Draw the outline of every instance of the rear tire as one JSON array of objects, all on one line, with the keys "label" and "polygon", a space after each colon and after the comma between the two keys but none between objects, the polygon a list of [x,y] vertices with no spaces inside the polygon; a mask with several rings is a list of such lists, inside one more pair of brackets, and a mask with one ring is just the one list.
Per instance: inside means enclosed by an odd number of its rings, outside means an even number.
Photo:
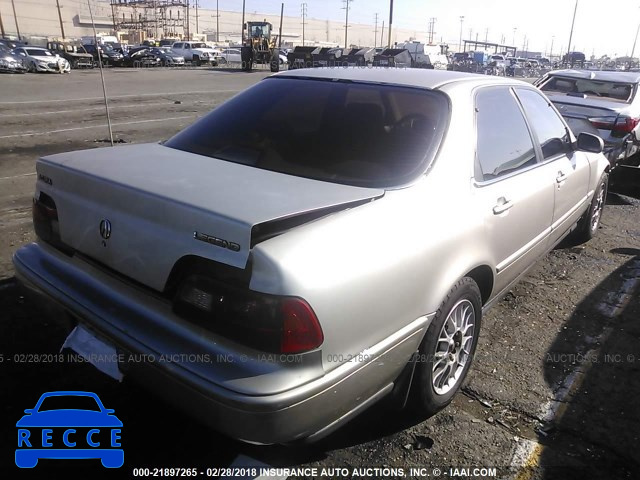
[{"label": "rear tire", "polygon": [[420,345],[418,359],[412,384],[412,404],[421,416],[431,416],[447,406],[461,386],[471,365],[477,344],[482,319],[482,301],[479,289],[475,281],[468,277],[464,277],[451,289],[441,304]]},{"label": "rear tire", "polygon": [[578,223],[576,230],[571,234],[570,239],[571,243],[577,245],[584,243],[592,239],[596,234],[599,227],[606,200],[608,189],[608,183],[609,177],[607,173],[604,173],[600,179],[590,206]]},{"label": "rear tire", "polygon": [[194,65],[200,67],[201,65],[201,61],[199,57],[200,56],[193,56],[192,63],[196,64]]}]

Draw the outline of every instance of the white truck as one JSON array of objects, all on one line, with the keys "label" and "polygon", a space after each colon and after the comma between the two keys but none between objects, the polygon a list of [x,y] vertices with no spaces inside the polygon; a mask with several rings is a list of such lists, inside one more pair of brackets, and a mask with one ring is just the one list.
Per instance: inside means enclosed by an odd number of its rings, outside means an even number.
[{"label": "white truck", "polygon": [[198,66],[204,63],[210,63],[215,66],[218,62],[219,50],[209,47],[205,42],[185,41],[180,41],[172,45],[172,51],[177,54],[184,57],[185,61],[190,62]]}]

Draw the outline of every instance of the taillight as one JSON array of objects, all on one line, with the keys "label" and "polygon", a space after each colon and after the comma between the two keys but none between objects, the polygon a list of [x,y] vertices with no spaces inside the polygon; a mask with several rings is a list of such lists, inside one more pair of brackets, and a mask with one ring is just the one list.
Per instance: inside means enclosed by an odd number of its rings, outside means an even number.
[{"label": "taillight", "polygon": [[631,133],[636,127],[640,121],[640,118],[623,117],[619,117],[616,122],[612,131],[626,134]]},{"label": "taillight", "polygon": [[59,235],[58,219],[57,210],[55,203],[51,197],[42,192],[40,192],[38,197],[33,199],[33,206],[32,210],[34,229],[38,237],[43,240],[49,242],[55,237]]},{"label": "taillight", "polygon": [[245,288],[231,286],[222,282],[216,281],[204,275],[191,275],[185,279],[179,287],[173,304],[174,311],[183,318],[236,342],[265,352],[294,354],[312,350],[320,346],[324,340],[322,330],[315,314],[307,302],[297,297],[271,295],[251,291]]},{"label": "taillight", "polygon": [[67,254],[73,253],[73,249],[61,241],[60,236],[58,214],[56,205],[53,199],[48,195],[41,191],[37,198],[33,199],[32,213],[34,229],[37,236],[42,240],[50,244],[56,248]]},{"label": "taillight", "polygon": [[632,132],[640,122],[640,118],[635,118],[624,116],[613,117],[615,116],[610,116],[608,117],[597,117],[589,118],[589,120],[594,127],[598,129],[612,131],[612,136],[617,137],[623,136]]}]

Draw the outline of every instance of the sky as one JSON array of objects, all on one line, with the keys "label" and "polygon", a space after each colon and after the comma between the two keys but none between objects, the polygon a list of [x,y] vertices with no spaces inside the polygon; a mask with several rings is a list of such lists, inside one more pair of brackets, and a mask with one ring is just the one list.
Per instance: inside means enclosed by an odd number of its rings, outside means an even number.
[{"label": "sky", "polygon": [[[575,0],[394,0],[393,25],[399,27],[427,32],[429,19],[435,16],[435,39],[444,41],[453,46],[458,44],[460,33],[460,16],[465,16],[462,25],[463,39],[476,39],[483,41],[486,35],[489,42],[499,43],[503,35],[507,44],[512,45],[515,27],[515,44],[520,50],[528,40],[528,51],[549,52],[553,42],[553,53],[557,54],[562,49],[567,52]],[[640,0],[619,0],[607,2],[600,0],[579,0],[572,42],[574,48],[587,54],[621,56],[631,54],[640,19]],[[388,25],[389,13],[389,0],[352,0],[350,4],[349,23],[374,23],[375,13],[379,13],[379,24],[384,20]],[[306,0],[308,16],[312,18],[345,21],[344,0]],[[246,11],[279,14],[282,0],[246,0]],[[284,15],[300,16],[302,0],[285,0]],[[220,10],[242,11],[242,0],[218,0]],[[217,0],[199,0],[200,7],[215,8]],[[636,48],[635,55],[640,54],[640,42]]]}]

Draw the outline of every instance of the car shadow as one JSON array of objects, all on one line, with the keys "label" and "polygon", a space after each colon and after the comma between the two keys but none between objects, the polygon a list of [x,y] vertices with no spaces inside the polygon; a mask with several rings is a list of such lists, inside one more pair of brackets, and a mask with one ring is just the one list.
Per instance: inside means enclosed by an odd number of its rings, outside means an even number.
[{"label": "car shadow", "polygon": [[640,303],[638,295],[640,287],[640,249],[621,248],[610,250],[614,254],[629,256],[628,260],[604,280],[584,299],[579,303],[546,353],[544,364],[545,381],[554,392],[554,399],[549,405],[547,424],[540,430],[539,441],[543,447],[538,463],[542,467],[543,479],[632,478],[640,472],[640,404],[636,401],[640,394]]},{"label": "car shadow", "polygon": [[610,180],[610,191],[615,193],[632,197],[636,199],[640,199],[640,169],[618,167],[611,173]]}]

